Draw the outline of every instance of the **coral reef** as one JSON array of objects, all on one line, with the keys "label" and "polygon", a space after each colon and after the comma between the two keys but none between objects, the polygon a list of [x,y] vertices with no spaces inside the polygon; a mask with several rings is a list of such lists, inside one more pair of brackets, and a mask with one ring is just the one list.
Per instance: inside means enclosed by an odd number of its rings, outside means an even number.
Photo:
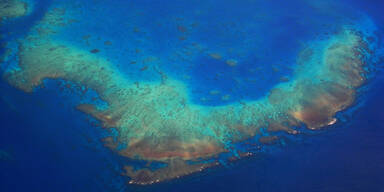
[{"label": "coral reef", "polygon": [[[167,167],[152,171],[148,169],[134,171],[127,166],[126,175],[131,177],[133,183],[146,184],[157,182],[199,171],[217,163],[189,163],[198,159],[211,157],[228,150],[227,145],[257,135],[263,127],[271,131],[285,131],[291,134],[299,133],[291,128],[304,123],[309,129],[317,129],[335,123],[334,114],[353,104],[356,88],[364,82],[363,72],[364,60],[363,54],[367,53],[367,48],[360,34],[347,29],[323,42],[313,44],[310,53],[300,54],[298,60],[299,64],[293,79],[288,82],[277,85],[268,97],[240,104],[231,104],[223,106],[201,106],[191,103],[188,97],[186,89],[183,83],[175,80],[168,80],[164,83],[144,83],[136,84],[130,81],[111,63],[99,56],[64,43],[48,39],[38,39],[21,44],[19,50],[19,69],[7,72],[5,76],[9,83],[27,92],[33,91],[34,87],[39,86],[45,78],[55,79],[59,78],[80,84],[96,91],[102,100],[109,104],[106,109],[101,109],[96,106],[88,104],[81,104],[77,108],[99,120],[105,128],[116,128],[118,132],[118,141],[107,140],[106,145],[123,156],[134,159],[141,159],[168,163]],[[260,139],[264,142],[272,142],[278,138],[271,137]],[[127,147],[117,151],[117,143],[125,143]]]},{"label": "coral reef", "polygon": [[[355,28],[349,26],[325,39],[311,41],[297,56],[294,74],[275,86],[267,96],[251,101],[245,101],[219,106],[204,106],[193,103],[189,97],[187,88],[184,82],[167,77],[158,82],[135,81],[117,67],[118,63],[111,61],[98,49],[84,49],[70,42],[61,40],[55,36],[64,27],[78,22],[68,17],[70,10],[63,8],[56,8],[50,10],[25,38],[19,40],[18,59],[18,68],[11,68],[4,73],[4,78],[12,85],[26,92],[31,92],[46,79],[57,79],[69,81],[96,91],[98,95],[107,105],[103,107],[87,103],[79,104],[77,109],[97,119],[105,129],[117,129],[117,138],[108,137],[103,140],[106,146],[123,156],[131,159],[161,162],[168,165],[157,169],[144,168],[138,169],[130,165],[125,166],[125,174],[131,178],[130,183],[143,184],[151,184],[193,173],[219,164],[215,158],[221,154],[232,150],[231,144],[257,136],[260,143],[271,144],[278,141],[279,137],[272,133],[281,131],[291,134],[300,134],[299,128],[303,125],[310,129],[317,129],[334,124],[337,120],[334,115],[352,105],[356,96],[356,89],[365,82],[365,61],[371,56],[365,34],[358,33]],[[225,63],[233,68],[239,63],[234,59],[227,59]],[[217,60],[221,60],[225,57],[218,53],[212,53],[208,55]],[[239,152],[238,157],[249,156],[248,152]],[[218,95],[218,90],[211,90],[210,95]],[[231,95],[223,95],[222,100],[228,100]],[[187,29],[179,26],[179,31],[185,33]],[[146,65],[140,71],[149,70]],[[110,41],[103,44],[112,46]],[[271,135],[263,135],[266,130]],[[1,2],[17,2],[15,1],[0,1]],[[118,145],[124,145],[123,149]]]}]

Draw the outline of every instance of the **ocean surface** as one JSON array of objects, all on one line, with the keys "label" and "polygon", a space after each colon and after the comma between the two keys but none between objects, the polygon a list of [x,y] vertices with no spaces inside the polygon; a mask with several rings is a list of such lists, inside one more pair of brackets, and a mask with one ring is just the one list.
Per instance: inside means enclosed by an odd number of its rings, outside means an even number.
[{"label": "ocean surface", "polygon": [[[384,192],[384,71],[384,54],[382,50],[384,43],[384,1],[376,0],[367,1],[363,0],[316,1],[304,0],[223,0],[183,0],[115,0],[106,2],[99,0],[24,0],[28,8],[24,16],[1,19],[0,31],[1,55],[7,55],[0,60],[0,184],[0,192],[45,191],[65,192],[76,191],[134,191],[147,192],[151,191],[194,192],[200,191],[279,192]],[[231,161],[226,157],[214,157],[220,164],[188,175],[168,179],[152,185],[129,185],[130,177],[123,174],[123,167],[128,164],[140,167],[143,163],[125,157],[117,152],[125,149],[124,143],[115,151],[107,147],[103,139],[116,136],[118,131],[101,126],[98,119],[77,109],[77,105],[89,102],[104,106],[103,102],[93,98],[98,97],[97,91],[59,77],[44,79],[44,86],[34,87],[32,92],[25,91],[16,83],[8,79],[7,73],[19,67],[21,44],[34,47],[32,38],[40,38],[41,34],[49,34],[51,38],[105,59],[120,71],[128,81],[138,84],[175,80],[184,83],[190,104],[206,107],[220,107],[262,99],[269,95],[274,86],[296,78],[297,54],[311,42],[322,42],[345,25],[352,26],[359,31],[368,31],[375,35],[375,48],[367,65],[364,83],[356,89],[356,98],[350,106],[336,113],[337,123],[315,130],[309,130],[303,126],[295,126],[295,130],[300,130],[300,134],[294,135],[279,132],[280,141],[260,145],[258,149],[250,149],[253,155]],[[44,23],[47,14],[58,8],[63,20],[55,18]],[[247,151],[247,147],[234,142],[230,150]],[[50,24],[54,27],[44,30],[38,29]],[[49,33],[57,28],[59,32]]]}]

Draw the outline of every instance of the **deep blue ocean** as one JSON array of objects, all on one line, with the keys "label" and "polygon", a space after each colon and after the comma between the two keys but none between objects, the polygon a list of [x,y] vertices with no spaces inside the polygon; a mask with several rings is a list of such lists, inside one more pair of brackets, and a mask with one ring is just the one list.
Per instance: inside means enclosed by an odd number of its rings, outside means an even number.
[{"label": "deep blue ocean", "polygon": [[[332,127],[302,135],[285,143],[272,146],[250,158],[246,158],[178,179],[148,186],[127,185],[128,178],[121,175],[121,166],[126,160],[102,145],[101,138],[109,134],[106,130],[88,123],[93,120],[73,107],[82,99],[68,90],[60,91],[60,86],[54,81],[47,81],[45,87],[28,94],[11,86],[4,80],[0,80],[0,192],[36,191],[40,192],[136,191],[199,192],[203,191],[242,192],[384,192],[384,78],[383,63],[377,61],[373,74],[361,88],[355,106],[337,115],[341,121]],[[102,1],[81,0],[78,6],[83,6],[83,15],[75,15],[84,21],[60,35],[60,39],[67,40],[80,47],[85,46],[78,34],[97,34],[89,39],[91,45],[88,49],[103,47],[104,40],[112,41],[112,46],[101,49],[100,55],[107,57],[115,63],[130,63],[134,59],[137,65],[121,64],[120,69],[130,74],[130,78],[140,81],[160,81],[155,70],[140,73],[149,65],[134,56],[134,45],[140,45],[142,54],[165,56],[161,60],[162,68],[170,77],[186,83],[193,102],[202,105],[220,105],[262,97],[279,81],[281,76],[291,78],[295,57],[303,42],[313,39],[323,32],[343,21],[343,17],[353,17],[355,9],[369,16],[378,27],[379,44],[384,45],[384,0],[344,0],[340,2],[354,8],[336,11],[337,16],[328,16],[327,13],[314,15],[302,8],[299,1],[274,0],[264,4],[262,0],[239,0],[233,3],[215,0],[206,1],[114,0],[104,7]],[[34,1],[33,10],[28,16],[2,23],[0,33],[5,34],[2,42],[13,41],[24,36],[43,16],[53,3],[49,0]],[[221,53],[229,58],[237,58],[243,65],[232,67],[205,55],[191,59],[181,47],[188,47],[191,41],[205,42],[202,48]],[[147,31],[138,35],[123,28],[128,25]],[[203,12],[196,18],[194,10],[203,5],[208,7],[211,12]],[[197,20],[200,31],[175,27],[179,21],[182,26],[194,26]],[[171,19],[177,23],[162,24],[160,19]],[[180,32],[187,33],[187,37],[180,36]],[[318,24],[323,22],[331,24],[326,26]],[[261,15],[252,16],[256,10]],[[232,46],[231,52],[224,48]],[[6,70],[3,64],[0,71]],[[252,21],[250,15],[258,21]],[[150,24],[158,22],[159,26]],[[299,13],[291,13],[295,9]],[[256,72],[249,71],[252,67]],[[259,79],[254,79],[255,73]]]}]

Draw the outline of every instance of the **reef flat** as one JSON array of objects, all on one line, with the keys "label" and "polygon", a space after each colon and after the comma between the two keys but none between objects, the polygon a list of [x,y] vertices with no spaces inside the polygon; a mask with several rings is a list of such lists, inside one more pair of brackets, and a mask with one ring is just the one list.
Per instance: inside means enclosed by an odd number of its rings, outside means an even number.
[{"label": "reef flat", "polygon": [[[366,72],[364,68],[372,53],[367,39],[375,39],[371,34],[366,34],[351,26],[345,26],[325,39],[310,41],[297,56],[293,74],[291,79],[274,86],[267,96],[255,100],[218,106],[205,106],[192,103],[186,84],[180,80],[169,78],[160,82],[136,82],[131,80],[129,76],[116,67],[118,63],[114,63],[94,49],[90,51],[55,37],[56,33],[74,22],[58,18],[69,12],[59,9],[55,9],[46,15],[31,33],[23,39],[19,40],[17,68],[8,69],[4,74],[4,78],[12,85],[26,92],[32,92],[37,87],[41,86],[46,79],[60,79],[75,83],[97,92],[101,100],[107,103],[106,107],[86,103],[78,104],[77,109],[99,120],[104,128],[117,130],[118,136],[104,138],[105,145],[119,154],[129,159],[159,162],[167,165],[154,170],[149,168],[136,169],[129,164],[124,167],[125,174],[131,178],[130,184],[151,184],[193,173],[219,164],[216,159],[220,154],[232,151],[232,144],[254,137],[260,137],[261,144],[276,141],[278,136],[264,136],[264,129],[271,133],[283,131],[289,134],[299,134],[303,125],[310,129],[317,129],[334,124],[337,120],[334,115],[352,105],[356,96],[356,91],[365,81]],[[249,156],[247,151],[237,151],[239,156]],[[231,60],[228,65],[236,68],[237,62]],[[124,147],[120,148],[121,143]]]},{"label": "reef flat", "polygon": [[23,16],[27,13],[28,7],[27,3],[24,2],[19,0],[1,0],[0,3],[0,20],[4,18],[14,18],[18,17]]}]

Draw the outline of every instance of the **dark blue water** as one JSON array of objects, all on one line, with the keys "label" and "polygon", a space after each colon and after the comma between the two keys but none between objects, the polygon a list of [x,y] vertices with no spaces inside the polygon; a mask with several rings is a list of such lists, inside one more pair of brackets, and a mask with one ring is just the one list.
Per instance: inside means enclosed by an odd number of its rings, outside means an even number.
[{"label": "dark blue water", "polygon": [[[70,93],[57,93],[57,85],[52,83],[46,88],[31,94],[24,93],[11,87],[4,81],[0,81],[0,150],[4,152],[0,157],[0,191],[146,191],[221,191],[284,192],[288,191],[373,192],[384,192],[384,102],[384,74],[379,68],[374,77],[370,79],[362,94],[360,105],[356,110],[344,112],[345,122],[312,136],[308,136],[290,141],[286,145],[228,165],[176,180],[152,186],[142,187],[125,185],[127,179],[121,176],[121,163],[126,161],[103,146],[100,139],[107,134],[104,130],[89,123],[90,119],[73,108],[78,99]],[[235,68],[225,65],[222,60],[216,60],[207,54],[181,64],[198,63],[188,67],[188,71],[184,71],[184,67],[178,68],[179,63],[161,65],[173,78],[180,79],[188,84],[194,102],[203,105],[219,105],[246,99],[255,99],[266,94],[269,89],[278,82],[280,77],[291,75],[292,56],[300,46],[300,42],[312,38],[325,28],[316,23],[303,25],[292,21],[296,19],[297,13],[291,18],[289,13],[284,13],[284,9],[274,11],[287,16],[282,19],[271,19],[261,31],[251,26],[242,30],[244,35],[234,34],[229,39],[219,33],[229,26],[211,26],[201,21],[210,19],[208,23],[220,23],[221,17],[232,17],[234,25],[246,26],[246,16],[256,9],[262,10],[275,5],[266,3],[261,8],[243,5],[252,5],[251,1],[239,2],[237,7],[220,7],[218,1],[211,1],[210,10],[223,9],[214,15],[202,14],[196,19],[204,33],[195,33],[191,30],[186,41],[179,42],[178,38],[167,39],[169,33],[180,34],[175,26],[163,26],[169,31],[165,32],[159,27],[145,26],[154,16],[137,16],[135,26],[147,29],[146,33],[131,37],[134,33],[121,30],[125,19],[133,17],[138,14],[114,11],[113,7],[136,5],[130,10],[152,7],[154,14],[167,18],[185,9],[182,25],[189,26],[188,20],[196,15],[188,12],[188,7],[199,6],[199,3],[181,2],[165,5],[163,1],[114,1],[109,6],[92,15],[92,20],[66,33],[66,38],[71,39],[80,31],[91,30],[113,42],[113,48],[106,48],[101,52],[106,56],[114,55],[111,60],[128,63],[122,52],[115,55],[116,50],[127,50],[127,54],[136,47],[126,45],[134,39],[146,38],[159,40],[150,44],[152,48],[142,51],[149,55],[155,54],[172,55],[167,50],[176,50],[194,40],[204,41],[211,52],[218,52],[238,59],[245,64]],[[34,23],[40,19],[49,5],[49,1],[40,1],[35,6],[38,11],[27,17],[1,26],[0,32],[17,29],[15,33],[6,38],[13,39],[25,34]],[[370,15],[379,27],[379,34],[384,30],[383,1],[352,0],[347,2]],[[159,80],[154,71],[144,74],[132,74],[132,78],[140,80]],[[262,78],[257,79],[258,83],[252,83],[253,73],[246,69],[263,65],[263,71],[258,73]],[[128,71],[146,66],[142,63],[135,66],[122,64],[121,69]],[[258,40],[249,33],[268,41],[263,47],[254,47]],[[235,50],[245,50],[245,53],[233,51],[229,53],[221,48],[229,45]],[[296,6],[301,11],[299,4],[292,5],[286,1],[278,1],[282,7]],[[103,17],[105,24],[103,28],[96,24],[99,17]],[[328,20],[326,16],[315,16],[319,21]],[[104,43],[95,37],[93,46]],[[221,100],[222,95],[232,95],[228,100]],[[108,20],[104,16],[109,14],[115,15]],[[209,94],[213,90],[217,90],[221,94]],[[149,47],[144,40],[142,47]],[[256,54],[251,54],[248,50],[255,50]],[[221,78],[213,78],[218,72]],[[185,80],[184,76],[194,77]],[[279,49],[288,51],[279,53]],[[167,64],[171,59],[162,62]],[[279,28],[281,31],[270,30]],[[202,97],[209,99],[201,101]]]}]

